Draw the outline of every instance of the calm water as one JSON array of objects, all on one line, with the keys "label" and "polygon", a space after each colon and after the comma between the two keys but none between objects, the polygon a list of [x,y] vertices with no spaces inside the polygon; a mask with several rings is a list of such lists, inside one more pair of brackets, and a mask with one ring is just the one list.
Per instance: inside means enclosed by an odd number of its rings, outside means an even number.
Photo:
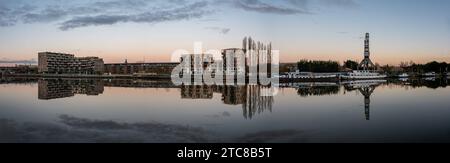
[{"label": "calm water", "polygon": [[447,87],[448,80],[433,79],[408,81],[377,81],[358,83],[297,83],[283,84],[275,97],[260,97],[262,87],[256,86],[187,86],[177,87],[166,81],[120,80],[96,80],[2,79],[0,86],[0,142],[7,142],[281,142],[446,142],[450,142],[450,87]]}]

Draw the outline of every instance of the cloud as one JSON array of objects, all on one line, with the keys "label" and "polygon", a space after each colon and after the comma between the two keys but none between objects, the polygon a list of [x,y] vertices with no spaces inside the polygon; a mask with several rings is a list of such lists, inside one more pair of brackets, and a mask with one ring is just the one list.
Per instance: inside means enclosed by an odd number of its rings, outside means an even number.
[{"label": "cloud", "polygon": [[309,12],[302,10],[298,8],[293,8],[285,7],[264,2],[260,0],[234,0],[230,2],[232,2],[234,7],[249,11],[264,13],[273,14],[281,14],[285,15],[296,14],[309,14]]},{"label": "cloud", "polygon": [[21,122],[8,119],[0,119],[0,143],[93,143],[184,143],[198,143],[221,142],[263,143],[296,142],[304,142],[312,135],[304,131],[292,130],[278,130],[249,133],[236,137],[223,137],[216,132],[198,127],[194,127],[183,125],[171,124],[155,122],[135,123],[127,123],[108,120],[96,120],[76,117],[68,115],[60,115],[56,123]]},{"label": "cloud", "polygon": [[[204,18],[215,13],[214,11],[227,11],[223,8],[229,8],[241,10],[249,12],[255,12],[265,14],[287,15],[306,14],[312,14],[312,10],[325,6],[349,7],[359,5],[353,0],[280,0],[274,1],[270,0],[154,0],[150,1],[146,0],[106,0],[72,1],[64,2],[57,0],[44,0],[37,2],[29,0],[22,1],[8,0],[0,0],[0,27],[13,26],[19,23],[50,23],[55,22],[60,30],[68,30],[82,27],[95,26],[111,25],[119,23],[145,23],[154,24],[171,21],[179,21]],[[226,30],[221,33],[227,33]]]},{"label": "cloud", "polygon": [[218,32],[222,34],[227,34],[232,30],[230,28],[226,28],[216,27],[206,27],[205,29],[214,31]]},{"label": "cloud", "polygon": [[46,9],[39,13],[28,13],[24,15],[23,16],[23,22],[26,23],[45,22],[49,22],[53,21],[58,20],[65,17],[68,13],[62,9],[49,7],[49,8]]},{"label": "cloud", "polygon": [[60,142],[90,142],[94,143],[101,142],[109,142],[113,143],[122,142],[126,142],[161,143],[172,143],[176,142],[185,143],[192,143],[199,142],[206,143],[215,140],[217,136],[200,128],[171,124],[167,124],[155,122],[145,123],[123,123],[105,120],[95,120],[80,118],[66,115],[62,115],[58,117],[60,123],[56,124],[28,122],[26,123],[19,123],[12,120],[0,119],[0,142],[17,142],[21,143],[26,142],[49,142],[53,143]]},{"label": "cloud", "polygon": [[11,64],[35,64],[37,63],[36,59],[24,60],[11,60],[4,58],[0,60],[0,63],[6,64],[4,63]]},{"label": "cloud", "polygon": [[310,3],[309,0],[285,0],[292,5],[293,5],[300,8],[307,9],[308,4]]},{"label": "cloud", "polygon": [[196,18],[200,18],[210,12],[201,9],[209,4],[205,1],[201,1],[203,2],[198,2],[181,7],[172,9],[155,11],[136,14],[124,15],[104,15],[92,16],[76,17],[70,20],[63,22],[59,28],[59,29],[63,30],[67,30],[76,28],[89,26],[110,25],[118,23],[134,22],[137,23],[148,23],[152,24],[170,21],[185,20]]},{"label": "cloud", "polygon": [[320,0],[318,1],[326,5],[342,7],[354,7],[358,6],[358,2],[357,4],[354,0]]}]

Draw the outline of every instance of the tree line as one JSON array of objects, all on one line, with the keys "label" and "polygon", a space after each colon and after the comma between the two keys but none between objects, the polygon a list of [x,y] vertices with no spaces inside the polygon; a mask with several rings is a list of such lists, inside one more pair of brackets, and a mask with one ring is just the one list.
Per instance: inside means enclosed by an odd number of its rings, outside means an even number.
[{"label": "tree line", "polygon": [[450,71],[450,64],[445,62],[441,62],[434,61],[424,64],[418,64],[411,62],[409,64],[405,62],[402,62],[400,66],[401,67],[407,72],[419,73],[432,72],[440,73],[444,73],[448,72],[449,69]]},{"label": "tree line", "polygon": [[338,72],[340,69],[340,64],[336,61],[320,61],[306,60],[302,60],[297,63],[298,67],[299,70],[303,72],[316,72],[320,73],[331,72]]},{"label": "tree line", "polygon": [[[413,62],[401,62],[400,66],[393,66],[387,65],[381,66],[378,64],[376,64],[376,69],[389,73],[399,72],[418,73],[434,72],[439,73],[445,73],[449,72],[450,68],[450,63],[433,61],[425,64],[417,64]],[[297,62],[298,69],[302,72],[314,72],[318,73],[333,72],[338,72],[344,70],[358,70],[359,63],[355,61],[349,60],[345,61],[342,66],[338,61],[327,61],[307,60],[305,59]]]}]

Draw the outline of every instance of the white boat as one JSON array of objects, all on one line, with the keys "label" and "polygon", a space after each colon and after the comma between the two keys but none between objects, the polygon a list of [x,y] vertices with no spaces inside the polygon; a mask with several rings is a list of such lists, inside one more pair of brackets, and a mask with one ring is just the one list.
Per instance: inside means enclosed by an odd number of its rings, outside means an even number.
[{"label": "white boat", "polygon": [[436,81],[436,77],[428,77],[424,78],[424,80],[429,81]]},{"label": "white boat", "polygon": [[376,79],[374,80],[359,80],[347,81],[341,82],[341,84],[346,85],[353,87],[361,87],[376,86],[387,82],[387,80],[378,79],[378,80]]},{"label": "white boat", "polygon": [[400,78],[408,78],[410,76],[406,73],[404,73],[397,76]]},{"label": "white boat", "polygon": [[382,79],[387,78],[387,75],[383,75],[379,73],[375,72],[368,71],[366,70],[361,71],[357,70],[359,71],[354,71],[341,76],[342,79],[351,80],[358,80],[375,79]]},{"label": "white boat", "polygon": [[321,73],[303,72],[299,72],[298,70],[295,72],[291,72],[286,76],[284,76],[288,78],[289,79],[322,79],[333,78],[337,78],[337,75],[332,73]]},{"label": "white boat", "polygon": [[410,79],[408,78],[399,78],[398,80],[404,82],[406,82]]},{"label": "white boat", "polygon": [[422,74],[422,76],[427,77],[435,77],[436,75],[436,73],[434,72],[427,72],[429,73]]}]

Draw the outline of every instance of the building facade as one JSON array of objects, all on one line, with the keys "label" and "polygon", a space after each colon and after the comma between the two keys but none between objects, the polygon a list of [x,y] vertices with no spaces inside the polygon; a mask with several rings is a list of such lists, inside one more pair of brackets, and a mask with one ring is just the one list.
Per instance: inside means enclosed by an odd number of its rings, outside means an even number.
[{"label": "building facade", "polygon": [[114,74],[130,74],[143,73],[159,75],[170,75],[175,67],[180,63],[163,62],[159,63],[128,63],[127,61],[124,63],[120,63],[106,64],[104,65],[105,69],[104,68],[105,73]]},{"label": "building facade", "polygon": [[181,56],[180,61],[183,65],[182,66],[182,74],[195,75],[203,75],[205,71],[210,71],[214,74],[214,68],[209,66],[214,63],[213,56],[209,54],[186,54]]},{"label": "building facade", "polygon": [[247,70],[247,58],[244,49],[236,48],[229,48],[231,49],[226,49],[222,50],[222,59],[224,70],[224,74],[227,75],[245,75],[245,74]]},{"label": "building facade", "polygon": [[[279,63],[272,63],[272,47],[271,43],[267,44],[267,45],[260,42],[253,40],[250,36],[249,38],[245,37],[243,41],[242,48],[234,48],[226,49],[222,50],[222,59],[224,63],[224,73],[228,75],[234,75],[232,74],[241,75],[243,72],[246,76],[250,76],[267,75],[269,78],[271,75],[271,65]],[[267,65],[267,71],[260,70],[260,66],[264,64]]]},{"label": "building facade", "polygon": [[49,52],[42,52],[38,54],[38,72],[48,74],[104,74],[104,63],[103,59],[96,57],[76,57],[72,54],[57,53]]}]

